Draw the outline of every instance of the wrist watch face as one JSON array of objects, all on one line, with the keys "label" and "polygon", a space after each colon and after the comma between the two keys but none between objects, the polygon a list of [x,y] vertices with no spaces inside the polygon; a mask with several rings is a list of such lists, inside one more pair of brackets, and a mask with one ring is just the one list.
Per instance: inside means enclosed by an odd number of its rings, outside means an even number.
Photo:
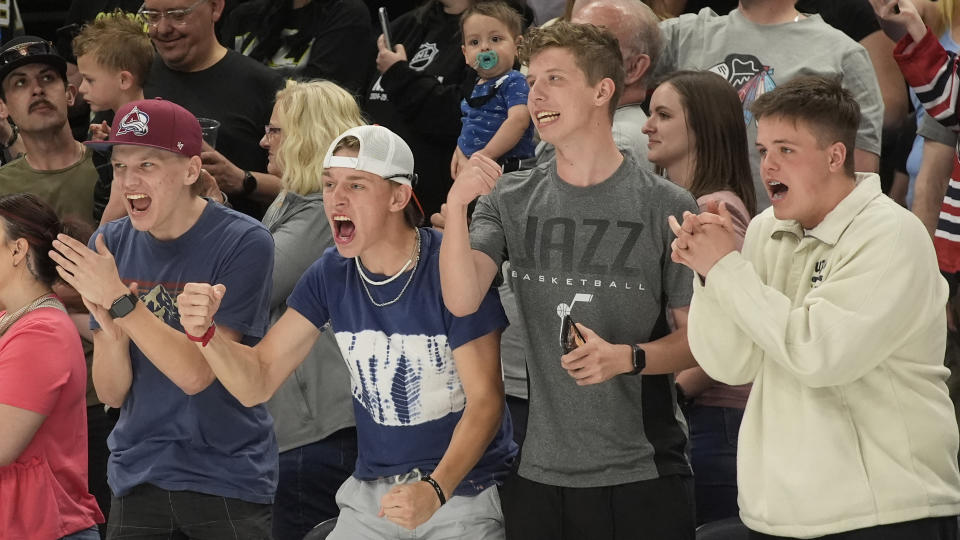
[{"label": "wrist watch face", "polygon": [[135,308],[137,297],[132,293],[121,297],[113,303],[108,311],[110,316],[114,319],[123,317],[130,313]]},{"label": "wrist watch face", "polygon": [[639,373],[645,366],[645,351],[641,347],[634,345],[633,348],[633,363],[634,373]]},{"label": "wrist watch face", "polygon": [[246,172],[243,180],[242,189],[245,194],[249,194],[255,191],[257,187],[257,180],[250,171]]}]

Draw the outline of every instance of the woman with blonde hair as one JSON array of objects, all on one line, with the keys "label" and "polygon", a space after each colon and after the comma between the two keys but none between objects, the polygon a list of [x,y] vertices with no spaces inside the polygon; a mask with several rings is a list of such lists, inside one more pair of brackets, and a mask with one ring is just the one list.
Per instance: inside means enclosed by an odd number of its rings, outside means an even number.
[{"label": "woman with blonde hair", "polygon": [[[273,532],[276,540],[301,539],[315,525],[338,514],[335,496],[337,489],[352,474],[357,456],[356,428],[353,415],[348,373],[332,332],[323,332],[304,361],[284,383],[267,405],[274,419],[280,454],[279,481],[274,505]],[[365,123],[355,99],[349,92],[329,81],[291,82],[277,93],[272,116],[259,145],[268,150],[268,172],[280,176],[283,189],[266,213],[263,222],[274,236],[275,260],[271,301],[271,326],[285,312],[287,299],[301,275],[334,243],[324,211],[322,187],[323,158],[330,143],[343,131]]]}]

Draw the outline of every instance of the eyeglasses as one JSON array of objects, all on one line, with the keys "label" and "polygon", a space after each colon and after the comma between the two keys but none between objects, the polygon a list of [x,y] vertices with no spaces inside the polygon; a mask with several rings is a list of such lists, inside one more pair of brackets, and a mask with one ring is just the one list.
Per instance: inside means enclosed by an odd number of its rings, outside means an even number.
[{"label": "eyeglasses", "polygon": [[57,51],[52,43],[48,41],[37,41],[19,44],[11,47],[0,54],[0,67],[4,66],[24,57],[39,55],[57,55]]},{"label": "eyeglasses", "polygon": [[158,26],[163,18],[167,18],[170,23],[177,26],[181,26],[185,25],[187,16],[195,10],[199,6],[208,0],[196,0],[198,1],[186,8],[162,10],[145,9],[142,5],[137,13],[146,21],[148,25],[154,27]]},{"label": "eyeglasses", "polygon": [[274,139],[282,133],[282,128],[270,125],[264,125],[264,137],[268,139]]}]

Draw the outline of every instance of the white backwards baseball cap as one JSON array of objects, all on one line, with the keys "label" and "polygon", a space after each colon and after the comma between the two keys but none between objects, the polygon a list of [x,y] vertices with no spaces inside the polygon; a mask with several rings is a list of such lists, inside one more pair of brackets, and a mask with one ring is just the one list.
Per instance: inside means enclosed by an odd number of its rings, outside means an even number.
[{"label": "white backwards baseball cap", "polygon": [[[414,169],[414,158],[411,150],[402,138],[385,127],[377,125],[364,125],[349,129],[337,137],[328,148],[323,161],[323,168],[338,167],[347,168],[371,173],[388,180],[413,187],[417,179]],[[334,150],[341,141],[348,137],[354,137],[359,141],[360,147],[357,157],[341,156],[333,156]]]}]

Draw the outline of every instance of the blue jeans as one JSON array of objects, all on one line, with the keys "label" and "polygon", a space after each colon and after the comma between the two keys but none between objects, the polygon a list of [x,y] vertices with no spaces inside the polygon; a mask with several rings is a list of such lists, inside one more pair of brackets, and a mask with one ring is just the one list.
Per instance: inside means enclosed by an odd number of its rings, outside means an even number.
[{"label": "blue jeans", "polygon": [[691,440],[691,459],[694,475],[697,521],[697,525],[738,515],[737,494],[736,458],[738,434],[743,415],[743,409],[694,405],[687,411]]},{"label": "blue jeans", "polygon": [[354,471],[358,453],[356,429],[352,427],[337,431],[323,440],[283,452],[279,456],[279,480],[273,508],[273,535],[276,540],[300,540],[316,525],[339,514],[335,497],[338,490]]},{"label": "blue jeans", "polygon": [[95,525],[89,528],[67,535],[61,538],[61,540],[100,540],[100,535],[98,527]]}]

